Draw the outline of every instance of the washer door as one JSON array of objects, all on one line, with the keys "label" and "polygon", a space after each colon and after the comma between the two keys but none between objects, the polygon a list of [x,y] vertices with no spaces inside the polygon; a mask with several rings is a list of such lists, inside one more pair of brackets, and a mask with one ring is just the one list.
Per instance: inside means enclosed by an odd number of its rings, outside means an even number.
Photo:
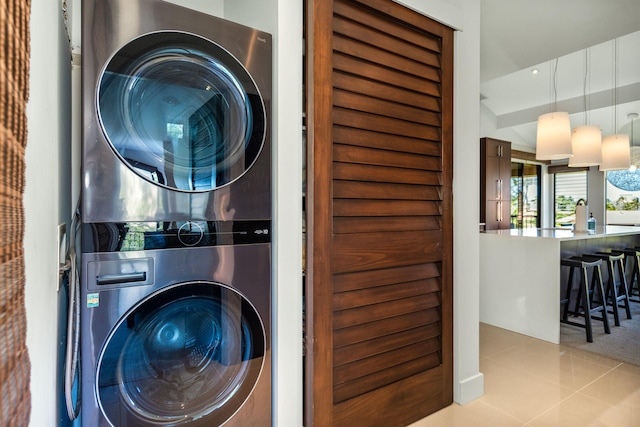
[{"label": "washer door", "polygon": [[240,62],[221,46],[195,35],[177,32],[159,32],[145,35],[133,40],[120,49],[107,64],[100,77],[97,90],[97,112],[104,135],[114,151],[133,171],[150,182],[172,189],[189,192],[209,191],[233,182],[245,173],[255,161],[264,144],[266,115],[262,100],[254,81]]},{"label": "washer door", "polygon": [[220,425],[230,418],[251,394],[261,372],[265,351],[265,332],[259,316],[252,305],[237,292],[223,285],[197,282],[171,286],[148,297],[121,319],[107,339],[98,362],[96,390],[101,410],[113,426],[141,426],[178,425],[198,420],[204,425]]}]

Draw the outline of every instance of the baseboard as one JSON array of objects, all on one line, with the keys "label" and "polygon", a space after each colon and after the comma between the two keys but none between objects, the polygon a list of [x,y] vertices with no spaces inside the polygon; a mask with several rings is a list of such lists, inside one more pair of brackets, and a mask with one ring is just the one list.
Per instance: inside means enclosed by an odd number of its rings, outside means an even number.
[{"label": "baseboard", "polygon": [[454,394],[454,402],[463,405],[479,398],[484,394],[484,376],[481,372],[477,374],[460,381],[455,385]]}]

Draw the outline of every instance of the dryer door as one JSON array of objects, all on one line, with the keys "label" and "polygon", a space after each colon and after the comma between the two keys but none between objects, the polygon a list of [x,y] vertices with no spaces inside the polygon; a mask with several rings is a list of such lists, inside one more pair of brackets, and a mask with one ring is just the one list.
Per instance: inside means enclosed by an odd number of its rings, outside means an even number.
[{"label": "dryer door", "polygon": [[209,191],[231,183],[245,173],[256,160],[264,144],[266,113],[259,91],[248,72],[236,58],[220,46],[201,37],[179,32],[159,32],[145,35],[133,40],[120,49],[108,62],[99,79],[96,95],[98,116],[105,136],[115,153],[135,172],[147,180],[163,187],[189,192]]},{"label": "dryer door", "polygon": [[187,424],[195,421],[196,425],[220,425],[230,418],[240,407],[252,392],[262,369],[265,351],[265,334],[262,322],[253,306],[239,293],[228,287],[213,283],[191,282],[165,288],[142,301],[117,324],[102,349],[98,363],[96,391],[102,411],[114,426],[150,426]]}]

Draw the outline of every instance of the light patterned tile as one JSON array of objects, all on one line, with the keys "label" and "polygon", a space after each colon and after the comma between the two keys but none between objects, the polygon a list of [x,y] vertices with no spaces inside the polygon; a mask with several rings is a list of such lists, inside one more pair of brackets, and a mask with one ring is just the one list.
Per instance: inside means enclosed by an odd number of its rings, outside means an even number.
[{"label": "light patterned tile", "polygon": [[471,426],[476,427],[519,427],[523,426],[523,422],[514,418],[507,414],[480,401],[477,400],[462,406],[457,404],[451,405],[422,420],[410,425],[410,427],[467,427]]},{"label": "light patterned tile", "polygon": [[484,375],[485,395],[481,398],[483,402],[501,410],[520,420],[528,422],[559,403],[574,392],[570,389],[559,385],[490,359],[482,359],[480,365]]},{"label": "light patterned tile", "polygon": [[537,427],[555,427],[559,426],[566,427],[602,426],[611,427],[632,427],[640,425],[637,411],[632,408],[620,408],[582,394],[577,393],[573,395],[531,422],[526,426]]},{"label": "light patterned tile", "polygon": [[573,353],[565,350],[556,344],[534,339],[489,358],[519,370],[523,370],[530,374],[576,391],[603,375],[612,368],[583,357],[578,357]]},{"label": "light patterned tile", "polygon": [[635,374],[637,371],[636,366],[623,364],[619,367],[614,369],[607,374],[590,384],[579,392],[580,393],[600,400],[614,406],[629,406],[640,409],[640,376]]},{"label": "light patterned tile", "polygon": [[504,351],[515,347],[532,340],[533,338],[483,323],[480,323],[479,334],[480,335],[479,352],[481,358],[488,357],[498,354]]}]

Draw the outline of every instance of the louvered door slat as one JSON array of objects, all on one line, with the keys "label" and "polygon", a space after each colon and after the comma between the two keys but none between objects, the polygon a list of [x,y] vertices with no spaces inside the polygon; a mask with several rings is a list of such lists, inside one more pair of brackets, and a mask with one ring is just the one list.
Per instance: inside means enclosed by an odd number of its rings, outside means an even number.
[{"label": "louvered door slat", "polygon": [[359,308],[334,312],[333,317],[334,330],[350,327],[380,320],[417,311],[425,310],[437,307],[440,303],[438,296],[433,294],[428,294],[411,298],[383,303]]},{"label": "louvered door slat", "polygon": [[335,217],[352,216],[363,216],[367,217],[390,216],[438,215],[441,213],[439,203],[432,201],[398,200],[368,200],[338,199],[334,201],[334,208],[333,212]]},{"label": "louvered door slat", "polygon": [[[389,35],[376,29],[336,16],[333,22],[334,40],[339,39],[339,36],[344,36],[367,44],[375,42],[375,46],[381,50],[392,53],[395,56],[401,56],[409,60],[440,68],[440,56],[436,53],[423,48],[419,46]],[[386,59],[393,63],[395,61],[388,56],[384,55],[379,55],[373,60],[380,60],[381,64]],[[339,51],[334,43],[334,51],[341,52]]]},{"label": "louvered door slat", "polygon": [[404,104],[400,104],[369,96],[366,97],[353,92],[342,90],[335,90],[333,96],[334,102],[334,106],[346,108],[351,110],[374,114],[379,116],[399,119],[406,121],[433,126],[439,124],[439,114]]},{"label": "louvered door slat", "polygon": [[429,324],[427,325],[418,327],[394,334],[387,335],[382,337],[336,349],[334,355],[334,363],[336,367],[341,367],[348,364],[352,364],[362,360],[366,360],[371,357],[384,354],[388,352],[404,348],[418,342],[439,336],[439,329],[436,324]]},{"label": "louvered door slat", "polygon": [[409,343],[409,345],[377,355],[356,361],[351,363],[336,367],[333,380],[337,386],[352,381],[356,380],[386,369],[423,357],[427,356],[435,351],[440,347],[437,343],[435,347],[431,341],[426,340]]},{"label": "louvered door slat", "polygon": [[438,322],[441,319],[438,306],[434,308],[407,313],[396,316],[375,321],[365,324],[342,328],[334,332],[334,348],[336,349],[350,345],[375,339],[387,335],[396,334],[411,329],[417,328]]},{"label": "louvered door slat", "polygon": [[334,15],[339,16],[346,17],[356,22],[364,23],[369,26],[377,29],[398,39],[406,41],[430,50],[434,52],[441,52],[441,47],[437,37],[425,37],[425,33],[420,33],[413,30],[398,22],[387,19],[383,16],[372,14],[357,5],[347,2],[336,2],[334,5]]},{"label": "louvered door slat", "polygon": [[374,64],[362,61],[356,58],[343,54],[336,53],[333,57],[333,66],[335,71],[340,71],[348,73],[354,73],[360,77],[410,90],[422,94],[439,97],[440,95],[440,87],[437,82],[422,79],[402,72],[390,70],[389,68]]},{"label": "louvered door slat", "polygon": [[334,193],[334,198],[355,199],[381,199],[404,200],[441,200],[441,196],[437,186],[413,185],[379,183],[335,180],[333,189]]},{"label": "louvered door slat", "polygon": [[[429,357],[421,357],[402,364],[396,365],[390,368],[380,370],[375,373],[368,376],[345,383],[336,385],[334,389],[334,402],[339,403],[384,386],[440,365],[440,359],[438,354],[434,351]],[[434,350],[439,347],[439,342],[436,340],[431,340]]]},{"label": "louvered door slat", "polygon": [[439,133],[434,133],[434,140],[430,140],[405,137],[397,135],[387,134],[360,129],[337,126],[333,126],[333,141],[336,143],[384,149],[392,151],[429,155],[440,157],[442,155],[441,150],[441,144],[436,142],[439,137]]},{"label": "louvered door slat", "polygon": [[407,105],[425,110],[435,111],[440,112],[440,105],[438,97],[418,93],[395,86],[384,83],[362,78],[358,76],[341,72],[335,72],[333,76],[333,84],[335,89],[347,90],[355,93],[366,94],[373,97],[383,99],[397,103]]},{"label": "louvered door slat", "polygon": [[345,36],[335,35],[333,47],[335,51],[362,60],[367,61],[373,64],[380,64],[385,66],[389,66],[398,71],[423,79],[439,82],[440,78],[437,65],[437,56],[429,52],[425,52],[423,61],[417,61],[406,56],[411,54],[411,52],[406,52],[402,55],[382,49],[378,46],[373,46],[367,43],[367,39],[359,39],[355,40]]},{"label": "louvered door slat", "polygon": [[335,162],[333,166],[333,173],[334,179],[390,183],[433,185],[439,185],[441,181],[440,176],[438,172],[390,167],[354,164]]},{"label": "louvered door slat", "polygon": [[441,168],[441,162],[439,157],[418,155],[413,153],[404,153],[395,151],[375,149],[339,144],[334,144],[334,161],[363,164],[424,170],[430,170],[439,171]]},{"label": "louvered door slat", "polygon": [[424,279],[384,286],[372,287],[348,292],[338,293],[334,293],[334,311],[342,310],[365,306],[390,301],[421,295],[438,292],[440,284],[436,279]]},{"label": "louvered door slat", "polygon": [[441,137],[439,128],[436,124],[432,125],[419,124],[414,122],[400,120],[388,117],[384,117],[373,114],[366,113],[335,107],[333,113],[334,124],[350,127],[358,128],[378,132],[414,138],[432,139]]},{"label": "louvered door slat", "polygon": [[340,217],[334,219],[333,228],[334,234],[374,233],[379,232],[395,232],[425,230],[437,230],[441,229],[441,223],[439,217],[433,216],[407,216],[403,217]]},{"label": "louvered door slat", "polygon": [[333,291],[337,293],[350,291],[372,287],[401,283],[405,277],[410,277],[414,280],[439,277],[441,273],[435,265],[431,264],[414,264],[416,265],[403,266],[384,269],[361,271],[352,273],[336,274],[333,277]]}]

